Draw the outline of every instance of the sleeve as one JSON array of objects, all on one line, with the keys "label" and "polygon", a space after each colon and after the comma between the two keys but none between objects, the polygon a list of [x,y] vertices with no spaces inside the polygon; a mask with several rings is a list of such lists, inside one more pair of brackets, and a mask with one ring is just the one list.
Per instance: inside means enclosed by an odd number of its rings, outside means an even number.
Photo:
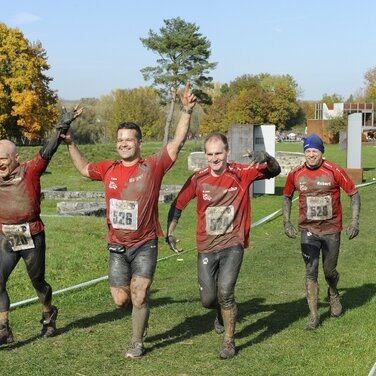
[{"label": "sleeve", "polygon": [[295,191],[294,176],[294,172],[292,171],[289,172],[283,191],[283,195],[287,197],[292,197]]},{"label": "sleeve", "polygon": [[246,165],[237,165],[242,167],[242,174],[245,178],[248,183],[249,184],[250,184],[254,181],[266,179],[270,179],[271,177],[269,172],[267,168],[267,164],[266,163],[261,165],[257,168],[255,166],[250,168]]},{"label": "sleeve", "polygon": [[175,161],[173,161],[169,155],[167,150],[167,146],[164,146],[161,150],[152,156],[152,157],[155,161],[155,162],[158,167],[163,173],[164,174],[171,168]]},{"label": "sleeve", "polygon": [[41,176],[46,170],[49,163],[49,160],[43,159],[39,152],[34,156],[34,158],[33,159],[25,163],[25,168],[28,169],[33,170],[33,171],[36,175]]},{"label": "sleeve", "polygon": [[88,167],[88,171],[90,179],[96,181],[101,181],[104,179],[105,173],[108,169],[114,162],[112,161],[101,161],[103,162],[93,163],[89,163]]},{"label": "sleeve", "polygon": [[358,192],[357,188],[356,188],[354,183],[345,171],[345,170],[338,166],[337,166],[336,170],[337,170],[338,179],[338,183],[341,188],[346,192],[348,196],[351,196]]},{"label": "sleeve", "polygon": [[186,182],[180,191],[176,199],[176,203],[175,205],[176,209],[181,210],[183,210],[194,197],[196,197],[194,179],[193,180],[194,176],[193,174]]}]

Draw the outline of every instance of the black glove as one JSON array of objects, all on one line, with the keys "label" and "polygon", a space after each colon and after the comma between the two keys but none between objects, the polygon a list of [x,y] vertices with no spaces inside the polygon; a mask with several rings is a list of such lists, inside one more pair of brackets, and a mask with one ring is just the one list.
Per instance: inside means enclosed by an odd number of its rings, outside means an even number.
[{"label": "black glove", "polygon": [[56,126],[55,127],[56,131],[51,136],[40,151],[42,158],[49,161],[52,157],[60,144],[61,140],[60,135],[62,134],[66,134],[71,124],[84,110],[77,105],[73,110],[68,112],[65,107],[62,108],[60,118]]},{"label": "black glove", "polygon": [[56,130],[60,130],[64,133],[65,133],[67,132],[69,128],[71,123],[75,120],[75,118],[79,116],[79,114],[83,111],[76,107],[71,111],[68,112],[65,107],[62,107],[60,118],[56,126]]},{"label": "black glove", "polygon": [[177,244],[179,241],[176,237],[172,235],[168,235],[166,238],[166,242],[168,243],[170,249],[177,254],[181,253],[184,250],[182,249],[177,248]]},{"label": "black glove", "polygon": [[269,160],[270,156],[267,152],[263,151],[251,151],[253,152],[248,151],[246,152],[248,153],[243,156],[246,157],[250,158],[250,163],[251,165],[256,164],[260,164],[265,163]]}]

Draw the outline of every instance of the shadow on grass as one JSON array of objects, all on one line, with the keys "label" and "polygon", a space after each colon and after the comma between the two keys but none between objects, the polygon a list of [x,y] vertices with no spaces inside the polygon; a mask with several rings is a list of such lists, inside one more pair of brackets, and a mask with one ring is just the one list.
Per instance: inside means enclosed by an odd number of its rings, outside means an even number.
[{"label": "shadow on grass", "polygon": [[[287,328],[296,321],[308,316],[308,308],[305,298],[285,303],[271,304],[264,304],[265,298],[256,298],[247,301],[238,303],[238,319],[240,323],[251,315],[264,314],[265,316],[246,326],[236,333],[236,339],[249,339],[237,347],[238,351],[263,341]],[[188,317],[180,324],[165,332],[146,338],[146,343],[158,342],[147,348],[150,351],[188,340],[197,335],[212,332],[215,315],[215,311],[209,310],[205,314]],[[131,306],[124,309],[116,309],[98,314],[94,316],[88,316],[72,322],[64,327],[58,329],[57,336],[72,330],[85,328],[121,319],[127,316],[131,316]],[[340,289],[344,309],[344,313],[367,303],[376,293],[376,284],[365,284],[359,287]],[[0,347],[0,351],[14,350],[23,347],[41,338],[37,335],[22,341]],[[165,305],[187,303],[187,300],[177,301],[167,297],[155,299],[151,299],[151,308]],[[320,323],[330,318],[329,311],[321,315]],[[328,303],[320,301],[319,307],[328,307]],[[257,332],[261,332],[253,337]]]},{"label": "shadow on grass", "polygon": [[[55,337],[76,329],[82,329],[113,321],[122,319],[126,316],[131,317],[132,306],[131,304],[124,308],[116,308],[111,311],[102,312],[93,316],[86,316],[74,321],[63,327],[57,328],[57,332],[55,335]],[[16,341],[10,344],[0,346],[0,351],[5,350],[14,350],[30,344],[38,339],[42,340],[40,335],[35,335],[31,337],[22,341]],[[176,301],[167,297],[156,299],[151,299],[151,304],[152,308],[158,306],[174,304],[186,303],[186,300],[182,301]],[[42,339],[47,340],[49,339]]]},{"label": "shadow on grass", "polygon": [[[300,320],[305,317],[308,317],[308,306],[305,298],[285,303],[271,304],[264,304],[265,299],[260,298],[256,298],[247,301],[238,303],[238,322],[242,322],[251,315],[264,314],[265,316],[246,326],[236,333],[236,338],[249,340],[237,347],[238,351],[261,342],[285,329],[295,322]],[[215,316],[215,311],[209,310],[206,314],[188,317],[181,323],[168,331],[152,336],[146,338],[146,343],[155,342],[152,346],[147,348],[150,351],[188,340],[197,335],[213,332],[213,324]],[[344,307],[344,313],[351,310],[366,304],[376,293],[376,284],[365,284],[359,287],[341,289],[342,302]],[[320,301],[318,307],[328,307],[328,313],[322,314],[320,321],[321,323],[330,318],[328,302]]]}]

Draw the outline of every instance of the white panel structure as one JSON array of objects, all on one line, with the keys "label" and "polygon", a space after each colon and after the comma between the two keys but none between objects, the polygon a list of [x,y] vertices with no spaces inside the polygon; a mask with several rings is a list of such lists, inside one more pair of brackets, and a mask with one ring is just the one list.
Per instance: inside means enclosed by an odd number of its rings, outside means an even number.
[{"label": "white panel structure", "polygon": [[[250,151],[257,150],[264,150],[274,157],[275,157],[275,125],[229,125],[228,135],[229,145],[231,152],[229,157],[229,161],[244,164],[248,162],[247,158],[242,157],[249,149]],[[252,184],[254,194],[275,194],[275,179],[273,179],[258,181]]]},{"label": "white panel structure", "polygon": [[347,168],[352,169],[361,169],[361,158],[362,136],[362,113],[355,113],[348,116],[347,139]]},{"label": "white panel structure", "polygon": [[[275,157],[275,125],[255,125],[254,128],[254,150],[256,151],[261,150],[265,151],[272,156]],[[253,182],[253,194],[275,194],[275,178]]]}]

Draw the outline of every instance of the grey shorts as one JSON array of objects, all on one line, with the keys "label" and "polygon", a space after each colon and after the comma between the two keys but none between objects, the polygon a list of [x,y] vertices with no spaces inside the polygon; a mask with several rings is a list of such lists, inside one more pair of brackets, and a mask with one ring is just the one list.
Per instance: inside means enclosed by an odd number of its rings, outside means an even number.
[{"label": "grey shorts", "polygon": [[129,286],[133,276],[143,277],[152,280],[155,273],[158,253],[158,239],[154,239],[144,243],[140,247],[128,249],[124,247],[123,252],[116,252],[110,251],[109,262],[109,283],[111,287],[125,287]]}]

